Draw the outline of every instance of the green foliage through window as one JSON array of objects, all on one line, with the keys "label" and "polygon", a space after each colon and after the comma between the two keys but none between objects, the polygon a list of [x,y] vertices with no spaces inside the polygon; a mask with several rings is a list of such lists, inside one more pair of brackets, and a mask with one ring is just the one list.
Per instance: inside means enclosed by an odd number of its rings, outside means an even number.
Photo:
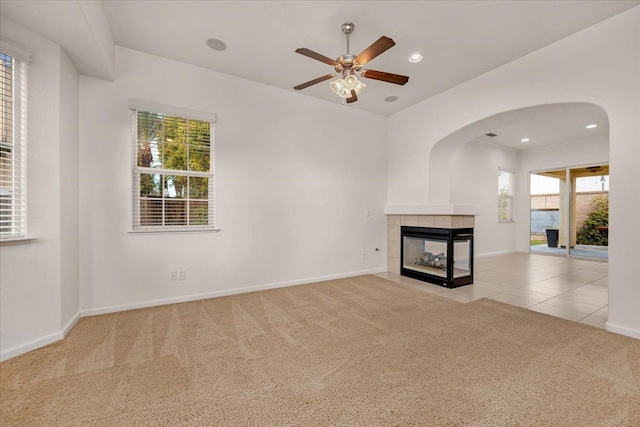
[{"label": "green foliage through window", "polygon": [[[194,225],[209,225],[208,212],[211,180],[211,122],[195,120],[144,111],[136,111],[137,126],[136,161],[139,170],[139,226]],[[154,173],[148,169],[162,169],[170,173]]]},{"label": "green foliage through window", "polygon": [[[584,223],[577,232],[577,244],[586,245],[608,246],[609,202],[608,198],[604,196],[597,196],[593,198],[592,203],[594,210],[589,213]],[[604,229],[601,227],[607,227]]]}]

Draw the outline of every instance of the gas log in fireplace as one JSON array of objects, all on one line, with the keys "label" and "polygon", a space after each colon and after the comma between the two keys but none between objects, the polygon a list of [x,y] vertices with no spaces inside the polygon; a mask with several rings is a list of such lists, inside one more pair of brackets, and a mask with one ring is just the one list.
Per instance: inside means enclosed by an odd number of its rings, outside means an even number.
[{"label": "gas log in fireplace", "polygon": [[454,288],[473,283],[473,228],[462,228],[454,229],[401,226],[401,275],[432,283],[450,288]]}]

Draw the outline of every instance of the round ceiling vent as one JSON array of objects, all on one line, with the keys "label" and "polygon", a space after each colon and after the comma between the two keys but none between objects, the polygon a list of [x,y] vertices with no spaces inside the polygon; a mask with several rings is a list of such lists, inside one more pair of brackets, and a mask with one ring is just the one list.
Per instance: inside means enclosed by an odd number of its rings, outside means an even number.
[{"label": "round ceiling vent", "polygon": [[388,102],[394,102],[398,100],[398,97],[396,96],[389,96],[385,98],[385,101]]},{"label": "round ceiling vent", "polygon": [[226,49],[226,44],[222,41],[218,39],[212,38],[208,40],[207,39],[207,44],[210,48],[218,51],[222,51]]}]

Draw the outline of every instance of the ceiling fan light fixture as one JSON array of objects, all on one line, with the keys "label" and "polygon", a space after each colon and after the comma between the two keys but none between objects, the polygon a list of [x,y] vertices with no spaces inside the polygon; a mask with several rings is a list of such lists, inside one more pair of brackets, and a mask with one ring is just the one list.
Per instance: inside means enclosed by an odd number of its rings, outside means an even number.
[{"label": "ceiling fan light fixture", "polygon": [[351,90],[354,90],[358,95],[364,87],[366,87],[365,83],[360,82],[355,75],[349,75],[344,79],[340,78],[330,82],[330,86],[333,92],[342,98],[351,98],[352,96]]},{"label": "ceiling fan light fixture", "polygon": [[336,95],[340,95],[340,93],[341,89],[345,86],[345,82],[344,79],[340,78],[336,80],[329,83],[332,90]]},{"label": "ceiling fan light fixture", "polygon": [[352,95],[350,90],[345,86],[343,86],[340,90],[339,94],[338,95],[342,98],[350,98]]},{"label": "ceiling fan light fixture", "polygon": [[365,84],[358,80],[358,82],[354,89],[357,95],[366,87],[366,84]]},{"label": "ceiling fan light fixture", "polygon": [[344,80],[344,83],[346,87],[350,90],[351,90],[355,89],[360,82],[357,77],[353,74],[350,74],[352,75],[348,75]]},{"label": "ceiling fan light fixture", "polygon": [[294,86],[294,90],[301,90],[316,84],[340,76],[335,80],[330,82],[330,87],[333,92],[343,99],[347,99],[346,103],[352,103],[358,100],[357,95],[367,86],[359,80],[358,76],[380,81],[402,85],[408,83],[409,77],[386,72],[367,69],[362,69],[366,64],[395,45],[394,41],[390,37],[383,36],[357,55],[351,54],[349,50],[349,35],[353,32],[354,24],[348,22],[342,25],[342,30],[347,39],[347,53],[339,56],[335,60],[306,48],[297,48],[295,52],[334,67],[335,73],[322,76],[299,85]]}]

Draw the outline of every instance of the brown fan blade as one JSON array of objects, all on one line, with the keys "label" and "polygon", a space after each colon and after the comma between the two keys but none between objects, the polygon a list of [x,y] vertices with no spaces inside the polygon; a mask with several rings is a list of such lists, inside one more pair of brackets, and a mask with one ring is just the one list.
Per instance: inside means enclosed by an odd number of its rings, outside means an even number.
[{"label": "brown fan blade", "polygon": [[367,78],[396,84],[403,85],[407,83],[410,77],[379,71],[373,70],[367,69],[369,70],[363,70],[361,73],[362,76]]},{"label": "brown fan blade", "polygon": [[364,65],[370,61],[395,45],[395,43],[392,39],[385,36],[383,36],[375,42],[356,57],[354,61],[355,62],[361,65]]},{"label": "brown fan blade", "polygon": [[336,66],[340,64],[339,63],[332,59],[306,48],[298,48],[295,52],[311,58],[322,62],[332,66]]},{"label": "brown fan blade", "polygon": [[351,90],[351,95],[352,95],[349,99],[348,97],[346,101],[348,104],[351,103],[356,102],[358,100],[357,95],[355,91],[356,90]]},{"label": "brown fan blade", "polygon": [[331,79],[335,74],[329,74],[312,80],[294,87],[295,90],[301,90],[321,82]]}]

